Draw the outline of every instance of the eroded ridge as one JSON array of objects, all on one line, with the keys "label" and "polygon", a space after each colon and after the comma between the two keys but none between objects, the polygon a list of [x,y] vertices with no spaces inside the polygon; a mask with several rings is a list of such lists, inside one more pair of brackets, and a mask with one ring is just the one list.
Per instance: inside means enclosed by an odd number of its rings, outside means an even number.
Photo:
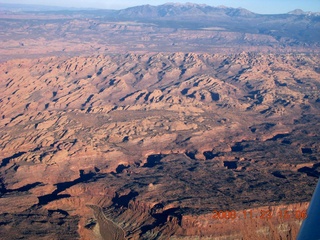
[{"label": "eroded ridge", "polygon": [[[185,53],[130,54],[100,55],[88,57],[54,57],[35,59],[12,60],[0,64],[0,204],[2,211],[0,215],[0,233],[4,236],[20,236],[56,239],[58,233],[67,238],[92,238],[94,230],[93,212],[85,206],[89,203],[102,207],[105,213],[123,232],[116,230],[112,231],[119,236],[133,239],[190,238],[198,236],[210,237],[233,236],[237,227],[244,221],[212,219],[213,211],[236,211],[240,214],[243,210],[250,209],[254,212],[267,209],[298,211],[303,211],[306,207],[319,176],[319,103],[319,56],[299,54],[270,55],[247,53],[230,55]],[[288,219],[274,218],[271,222],[254,219],[249,227],[252,233],[242,231],[239,236],[248,239],[267,238],[271,234],[294,237],[302,220],[294,218]],[[40,231],[41,225],[47,230],[47,235]],[[95,217],[102,221],[103,214]]]}]

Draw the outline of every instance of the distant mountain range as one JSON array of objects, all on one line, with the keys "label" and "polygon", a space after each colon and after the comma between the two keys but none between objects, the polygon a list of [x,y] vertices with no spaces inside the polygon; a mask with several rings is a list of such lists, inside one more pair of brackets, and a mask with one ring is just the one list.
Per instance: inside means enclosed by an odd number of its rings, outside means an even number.
[{"label": "distant mountain range", "polygon": [[300,9],[296,9],[294,10],[289,12],[288,14],[299,15],[303,15],[316,16],[320,16],[320,12],[314,12],[308,11],[306,12]]},{"label": "distant mountain range", "polygon": [[[257,15],[262,15],[250,11],[246,9],[242,8],[234,8],[223,6],[219,6],[215,7],[204,4],[187,3],[183,4],[179,3],[168,3],[161,5],[157,6],[149,5],[144,5],[132,7],[121,10],[113,10],[114,14],[133,16],[137,17],[141,16],[146,17],[150,16],[155,17],[161,17],[189,15],[194,15],[207,16],[220,14],[224,14],[230,16],[244,16],[251,17]],[[15,12],[32,11],[38,12],[45,11],[84,11],[101,10],[103,9],[83,8],[76,8],[53,6],[38,5],[24,4],[16,4],[0,3],[0,11],[15,11]],[[300,15],[319,16],[320,12],[305,12],[300,9],[296,9],[286,14]]]},{"label": "distant mountain range", "polygon": [[[169,3],[158,6],[145,5],[127,8],[120,10],[93,9],[84,9],[51,7],[30,5],[0,4],[0,11],[15,12],[28,12],[32,11],[32,13],[48,16],[48,10],[54,14],[65,15],[69,18],[95,19],[104,22],[133,22],[147,24],[151,24],[160,28],[199,30],[211,31],[229,33],[233,33],[234,41],[238,44],[245,44],[251,41],[259,42],[259,44],[271,46],[277,43],[279,47],[283,47],[298,46],[311,49],[320,45],[320,13],[306,12],[298,9],[285,14],[258,14],[243,8],[233,8],[222,6],[214,7],[209,5],[189,3],[185,4]],[[244,34],[254,34],[249,38]],[[196,45],[200,42],[196,40]],[[242,34],[240,38],[238,34]]]},{"label": "distant mountain range", "polygon": [[320,13],[315,13],[305,12],[301,10],[295,10],[291,12],[282,14],[258,14],[242,8],[232,8],[223,6],[215,7],[191,3],[185,4],[168,3],[158,6],[146,5],[138,6],[110,12],[104,16],[105,19],[114,20],[135,21],[146,23],[153,23],[159,26],[181,29],[181,28],[190,29],[222,29],[227,32],[247,33],[251,34],[268,35],[272,37],[277,41],[281,41],[284,46],[314,43],[318,44],[320,39],[320,30],[319,26],[320,18]]},{"label": "distant mountain range", "polygon": [[245,9],[241,8],[231,8],[222,6],[218,7],[207,6],[209,5],[186,3],[188,4],[177,4],[167,3],[159,6],[145,5],[134,7],[128,8],[120,11],[117,13],[121,16],[134,17],[154,17],[159,18],[184,16],[187,17],[220,16],[227,16],[234,17],[238,16],[247,17],[252,17],[256,15],[256,14]]}]

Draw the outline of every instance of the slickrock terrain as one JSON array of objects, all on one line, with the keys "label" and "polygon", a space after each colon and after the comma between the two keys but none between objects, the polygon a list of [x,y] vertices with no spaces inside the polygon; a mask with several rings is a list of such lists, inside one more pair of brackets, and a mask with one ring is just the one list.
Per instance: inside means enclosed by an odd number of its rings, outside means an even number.
[{"label": "slickrock terrain", "polygon": [[[295,211],[305,211],[319,176],[319,110],[320,106],[319,85],[319,56],[298,54],[268,55],[242,53],[233,55],[182,53],[137,54],[97,55],[89,57],[50,57],[35,59],[10,60],[0,65],[1,82],[0,93],[1,198],[0,203],[2,211],[0,215],[1,235],[8,239],[23,237],[31,240],[36,234],[38,239],[94,239],[104,232],[105,221],[112,221],[115,225],[120,239],[122,230],[128,239],[195,239],[200,236],[209,239],[226,239],[231,236],[235,239],[275,239],[295,237],[302,220],[293,216],[283,220],[277,215],[280,209]],[[220,211],[237,211],[237,219],[213,219],[213,210]],[[273,209],[272,219],[260,218],[261,209]],[[245,220],[241,212],[250,209],[257,215]]]},{"label": "slickrock terrain", "polygon": [[220,239],[295,239],[320,174],[320,99],[319,14],[297,11],[281,15],[259,15],[246,10],[191,4],[166,4],[156,7],[149,5],[120,10],[69,11],[39,7],[39,11],[11,11],[18,6],[0,6],[0,231],[1,239],[146,239]]}]

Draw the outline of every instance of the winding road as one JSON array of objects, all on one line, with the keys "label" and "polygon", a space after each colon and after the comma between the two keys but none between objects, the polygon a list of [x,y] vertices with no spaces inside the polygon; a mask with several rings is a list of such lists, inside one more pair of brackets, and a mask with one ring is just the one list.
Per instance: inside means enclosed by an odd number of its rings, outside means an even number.
[{"label": "winding road", "polygon": [[115,223],[105,215],[105,214],[100,206],[89,204],[90,205],[85,205],[88,207],[92,209],[93,209],[94,213],[99,225],[101,237],[105,240],[125,240],[125,234],[124,230]]}]

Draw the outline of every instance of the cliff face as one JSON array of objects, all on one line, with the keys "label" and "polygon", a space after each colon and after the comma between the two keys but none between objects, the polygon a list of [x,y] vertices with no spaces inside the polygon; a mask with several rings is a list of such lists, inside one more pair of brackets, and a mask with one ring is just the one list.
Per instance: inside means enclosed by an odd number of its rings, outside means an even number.
[{"label": "cliff face", "polygon": [[300,203],[298,204],[278,205],[278,206],[254,208],[241,210],[242,211],[220,211],[220,216],[215,212],[207,215],[195,216],[186,216],[182,218],[182,225],[184,237],[177,237],[177,239],[193,239],[186,236],[201,236],[210,239],[291,239],[295,239],[298,233],[302,221],[306,216],[305,214],[308,207],[308,203]]},{"label": "cliff face", "polygon": [[[128,239],[153,239],[210,237],[249,239],[272,237],[276,239],[294,237],[301,222],[293,217],[284,221],[278,216],[265,219],[259,215],[265,208],[277,213],[282,209],[305,210],[319,176],[319,55],[274,55],[248,54],[224,55],[171,53],[146,54],[104,55],[89,57],[52,57],[36,59],[11,60],[0,65],[0,175],[1,236],[5,239],[19,238],[58,239],[61,235],[64,239],[77,238],[88,239],[99,236],[99,231],[111,219],[115,224],[115,233],[123,231]],[[236,210],[236,219],[213,219],[214,211],[227,211]],[[252,218],[242,219],[244,209],[255,214]],[[86,205],[100,206],[99,215]]]}]

